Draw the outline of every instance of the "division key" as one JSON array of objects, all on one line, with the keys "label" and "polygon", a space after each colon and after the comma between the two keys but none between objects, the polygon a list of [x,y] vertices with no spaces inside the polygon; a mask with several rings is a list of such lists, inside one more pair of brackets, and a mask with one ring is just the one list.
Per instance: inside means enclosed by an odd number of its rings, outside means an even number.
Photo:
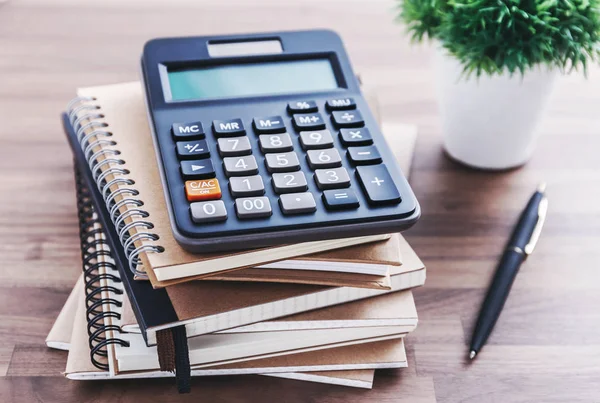
[{"label": "division key", "polygon": [[400,194],[385,164],[378,164],[380,165],[364,166],[358,166],[356,169],[357,175],[369,202],[369,203],[377,205],[382,204],[398,204],[401,200]]}]

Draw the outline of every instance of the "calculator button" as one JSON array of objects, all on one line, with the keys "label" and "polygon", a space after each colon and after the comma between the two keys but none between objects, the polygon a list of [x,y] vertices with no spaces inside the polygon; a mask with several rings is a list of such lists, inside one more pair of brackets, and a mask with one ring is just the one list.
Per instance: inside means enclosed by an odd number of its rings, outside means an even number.
[{"label": "calculator button", "polygon": [[350,186],[350,178],[345,168],[341,167],[342,168],[322,169],[317,169],[314,176],[318,187],[320,190],[327,189],[344,188]]},{"label": "calculator button", "polygon": [[332,149],[316,150],[307,150],[307,159],[309,164],[312,169],[327,168],[333,168],[341,166],[341,158],[336,148],[330,148]]},{"label": "calculator button", "polygon": [[325,128],[325,121],[320,113],[315,113],[311,114],[303,114],[293,115],[293,123],[296,129],[301,130],[317,130]]},{"label": "calculator button", "polygon": [[255,129],[257,133],[276,133],[285,132],[286,128],[282,116],[271,116],[269,117],[254,118],[253,123]]},{"label": "calculator button", "polygon": [[311,213],[316,211],[316,203],[314,198],[311,193],[305,192],[307,193],[298,193],[282,194],[279,200],[281,209],[283,213],[287,215],[292,214],[296,214]]},{"label": "calculator button", "polygon": [[195,201],[208,200],[220,199],[222,195],[218,180],[215,178],[211,179],[185,181],[185,188],[187,200],[191,202]]},{"label": "calculator button", "polygon": [[261,175],[256,175],[254,176],[238,177],[234,177],[230,178],[229,182],[229,186],[232,196],[237,197],[260,196],[264,195],[265,189],[263,181]]},{"label": "calculator button", "polygon": [[289,153],[267,154],[265,156],[265,161],[268,171],[272,173],[275,172],[285,172],[296,171],[300,169],[300,164],[296,152],[287,152]]},{"label": "calculator button", "polygon": [[192,220],[196,223],[205,223],[223,221],[227,220],[227,213],[224,202],[220,200],[213,201],[201,202],[190,203],[190,209]]},{"label": "calculator button", "polygon": [[178,140],[201,139],[205,137],[205,133],[201,122],[194,122],[190,123],[176,123],[172,125],[172,133],[174,137]]},{"label": "calculator button", "polygon": [[339,98],[335,99],[331,99],[326,102],[326,108],[331,111],[336,110],[350,110],[356,108],[356,104],[353,98]]},{"label": "calculator button", "polygon": [[321,130],[317,131],[306,131],[300,132],[300,141],[302,146],[304,150],[313,149],[317,149],[328,148],[333,147],[333,139],[329,130]]},{"label": "calculator button", "polygon": [[207,158],[210,154],[206,140],[200,140],[196,141],[176,142],[177,155],[182,159],[192,159]]},{"label": "calculator button", "polygon": [[288,111],[291,113],[303,113],[318,112],[318,107],[316,101],[296,101],[288,103]]},{"label": "calculator button", "polygon": [[399,192],[384,164],[378,164],[380,165],[364,166],[357,167],[357,175],[362,187],[365,192],[368,199],[371,204],[395,204],[400,203],[401,199]]},{"label": "calculator button", "polygon": [[340,129],[339,135],[342,142],[345,146],[356,146],[369,145],[373,143],[373,141],[369,130],[365,128],[354,128],[352,129]]},{"label": "calculator button", "polygon": [[274,152],[278,152],[293,151],[293,146],[292,141],[290,135],[287,133],[280,133],[282,134],[260,135],[259,140],[261,150],[265,153]]},{"label": "calculator button", "polygon": [[332,119],[336,127],[350,128],[351,127],[363,127],[364,123],[361,113],[358,111],[333,111],[332,114]]},{"label": "calculator button", "polygon": [[382,163],[382,159],[379,152],[375,146],[365,146],[363,147],[349,147],[347,153],[348,156],[351,162],[356,165],[370,165]]},{"label": "calculator button", "polygon": [[248,137],[244,136],[239,137],[217,138],[218,144],[219,154],[223,157],[238,156],[247,155],[252,153],[251,145]]},{"label": "calculator button", "polygon": [[322,198],[324,202],[327,209],[332,210],[358,208],[360,204],[356,194],[353,190],[349,189],[345,189],[341,190],[327,190],[323,192]]},{"label": "calculator button", "polygon": [[182,174],[185,179],[198,179],[215,178],[215,170],[211,160],[209,159],[202,159],[204,160],[185,161],[181,161],[181,170]]},{"label": "calculator button", "polygon": [[237,118],[236,119],[224,120],[213,120],[213,130],[216,136],[219,137],[236,136],[240,135],[245,134],[245,130],[244,125],[241,119]]},{"label": "calculator button", "polygon": [[273,179],[273,186],[276,193],[288,193],[304,191],[308,189],[306,178],[303,172],[292,172],[290,173],[276,173],[272,175]]},{"label": "calculator button", "polygon": [[272,216],[272,211],[269,199],[268,197],[249,197],[247,198],[239,198],[235,200],[235,205],[238,218],[243,219],[266,217]]},{"label": "calculator button", "polygon": [[256,160],[254,156],[250,155],[249,156],[233,157],[227,157],[223,158],[224,165],[227,176],[244,176],[253,175],[258,173],[258,168]]}]

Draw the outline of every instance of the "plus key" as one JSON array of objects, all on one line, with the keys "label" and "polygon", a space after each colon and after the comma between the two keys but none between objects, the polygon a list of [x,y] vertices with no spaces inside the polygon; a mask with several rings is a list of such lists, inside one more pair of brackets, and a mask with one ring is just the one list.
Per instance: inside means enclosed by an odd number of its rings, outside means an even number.
[{"label": "plus key", "polygon": [[401,202],[401,198],[398,190],[385,165],[380,163],[379,165],[365,166],[359,166],[356,170],[358,178],[362,188],[365,193],[370,204],[378,205],[383,204],[397,204]]}]

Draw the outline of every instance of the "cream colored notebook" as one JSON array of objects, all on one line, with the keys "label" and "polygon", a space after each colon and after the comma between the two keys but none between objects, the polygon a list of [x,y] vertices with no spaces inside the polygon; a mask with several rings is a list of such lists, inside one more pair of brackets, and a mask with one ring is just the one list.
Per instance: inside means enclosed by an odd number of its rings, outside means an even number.
[{"label": "cream colored notebook", "polygon": [[[244,362],[221,365],[206,366],[200,369],[192,368],[192,376],[230,375],[249,374],[279,374],[283,377],[295,377],[289,373],[304,372],[310,372],[310,374],[300,375],[297,379],[304,379],[323,376],[327,377],[340,378],[340,371],[383,368],[401,368],[407,365],[403,341],[399,339],[366,343],[355,346],[333,348],[321,350],[317,352],[299,352],[292,354],[266,358],[253,357]],[[73,329],[70,341],[70,346],[65,374],[68,378],[77,380],[98,379],[124,379],[166,377],[174,376],[172,373],[158,371],[150,368],[142,370],[128,371],[121,371],[113,366],[117,364],[116,360],[106,360],[111,370],[100,370],[91,363],[90,359],[83,293],[78,296],[78,308],[73,321]],[[358,377],[354,372],[349,379],[359,381],[368,378],[368,373]],[[114,349],[115,344],[107,344],[108,350]],[[352,381],[338,380],[338,384],[348,383]],[[338,374],[322,373],[325,371],[336,371]],[[114,358],[117,354],[113,352],[107,355]]]},{"label": "cream colored notebook", "polygon": [[[176,281],[185,281],[217,274],[221,276],[228,271],[257,266],[267,263],[375,241],[384,241],[389,236],[375,236],[302,243],[235,253],[197,255],[188,253],[177,244],[172,234],[143,100],[139,82],[81,89],[77,95],[91,100],[72,104],[71,115],[78,130],[87,156],[99,162],[93,165],[93,171],[112,184],[102,189],[107,199],[123,203],[114,210],[115,216],[126,217],[122,223],[129,226],[122,233],[137,237],[130,239],[134,246],[127,251],[135,258],[139,254],[143,268],[132,263],[132,268],[149,277],[155,287],[161,287]],[[304,265],[315,263],[314,270],[326,271],[326,267],[319,267],[318,260],[366,264],[360,248],[347,248],[343,253],[302,260]],[[378,256],[377,260],[369,262],[388,267],[402,264],[387,242],[380,242],[373,245],[381,252],[371,252],[369,257]],[[289,270],[295,277],[293,282],[299,282],[303,275],[301,270]],[[389,287],[384,276],[377,288],[384,289]],[[247,276],[244,280],[251,280],[255,276]],[[346,283],[337,283],[334,285],[351,285]],[[143,201],[143,209],[138,206]],[[142,212],[132,212],[136,208]]]},{"label": "cream colored notebook", "polygon": [[[263,375],[268,376],[297,380],[346,386],[371,389],[373,382],[375,370],[359,369],[354,370],[319,371],[313,372],[281,372],[266,374]],[[80,295],[83,291],[81,285],[83,280],[81,275],[58,316],[46,339],[46,343],[48,347],[69,351],[71,344],[71,339],[74,327],[75,318],[79,305],[80,299]]]}]

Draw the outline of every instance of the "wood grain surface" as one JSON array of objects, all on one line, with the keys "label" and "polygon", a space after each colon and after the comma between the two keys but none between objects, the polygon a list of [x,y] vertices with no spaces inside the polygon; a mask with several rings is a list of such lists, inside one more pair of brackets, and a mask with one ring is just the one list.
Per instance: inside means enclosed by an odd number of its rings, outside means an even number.
[{"label": "wood grain surface", "polygon": [[[590,68],[587,80],[580,74],[559,77],[535,157],[522,169],[499,173],[476,172],[457,165],[443,156],[429,47],[412,47],[394,18],[396,4],[392,1],[368,0],[140,1],[0,1],[0,376],[0,402],[164,402],[168,401],[403,402],[600,402],[600,73],[596,66]],[[418,124],[420,133],[410,179],[423,208],[423,219],[406,236],[429,267],[427,286],[414,292],[421,320],[418,330],[407,338],[409,369],[378,371],[373,391],[250,376],[195,379],[191,395],[177,396],[171,381],[70,382],[61,375],[67,354],[45,348],[43,341],[79,273],[80,265],[71,156],[59,123],[59,114],[78,87],[135,80],[142,44],[152,37],[313,28],[332,28],[342,34],[353,62],[365,82],[378,88],[384,118]],[[467,340],[496,261],[516,217],[538,182],[547,181],[550,212],[538,248],[520,272],[509,301],[487,346],[472,366],[465,362]]]}]

